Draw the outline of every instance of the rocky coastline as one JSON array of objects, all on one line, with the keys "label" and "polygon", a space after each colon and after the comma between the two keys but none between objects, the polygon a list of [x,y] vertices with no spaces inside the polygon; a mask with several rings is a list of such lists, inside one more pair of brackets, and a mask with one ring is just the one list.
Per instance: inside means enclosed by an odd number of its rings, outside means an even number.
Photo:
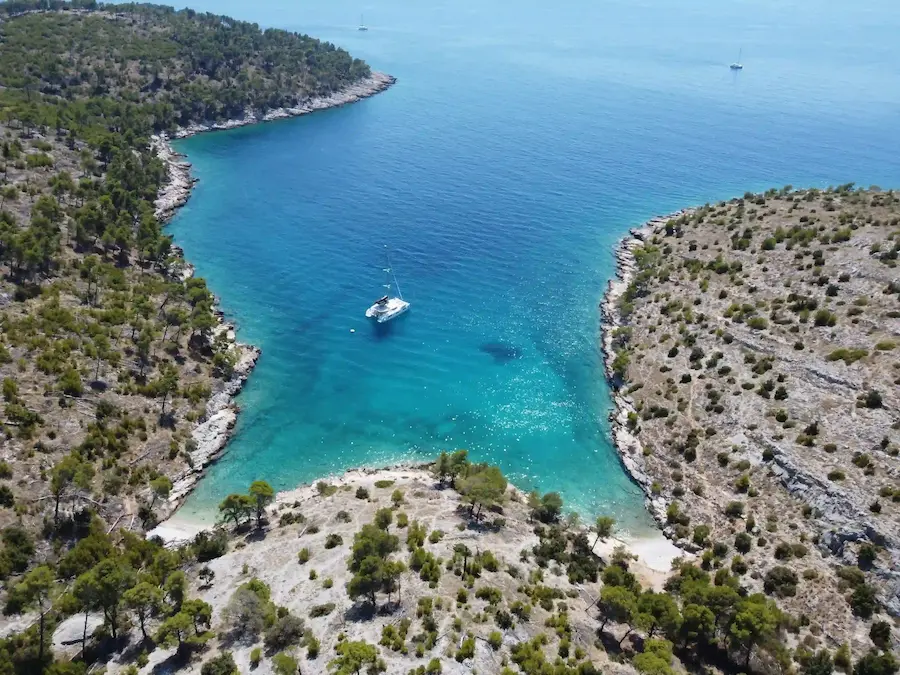
[{"label": "rocky coastline", "polygon": [[635,412],[633,400],[623,391],[619,390],[613,368],[613,362],[617,355],[615,347],[615,330],[627,324],[619,310],[619,301],[631,282],[637,268],[633,252],[669,220],[691,213],[694,209],[682,209],[671,214],[652,218],[640,226],[630,230],[628,235],[621,240],[615,249],[616,269],[615,277],[609,280],[606,292],[600,306],[601,311],[602,347],[605,371],[613,403],[613,407],[609,414],[610,427],[614,446],[621,464],[632,479],[644,491],[646,508],[665,534],[668,526],[666,519],[667,500],[661,496],[654,494],[652,487],[654,482],[645,465],[643,449],[639,441],[629,430],[627,425],[628,415]]},{"label": "rocky coastline", "polygon": [[175,138],[184,138],[208,131],[227,130],[249,125],[286,119],[357,102],[375,95],[387,89],[397,82],[395,77],[384,73],[373,72],[370,76],[326,96],[311,97],[299,100],[297,106],[273,109],[260,116],[251,110],[247,110],[244,117],[223,122],[196,123],[177,130],[174,134]]},{"label": "rocky coastline", "polygon": [[[751,591],[780,594],[785,610],[808,616],[829,645],[847,640],[855,650],[866,645],[866,622],[874,615],[900,617],[898,510],[896,360],[900,316],[892,297],[897,291],[894,260],[881,252],[889,248],[899,203],[891,192],[834,188],[826,190],[773,190],[655,218],[626,236],[616,250],[617,276],[610,283],[602,303],[604,361],[612,395],[611,432],[621,464],[645,494],[649,511],[673,544],[711,559],[726,557],[732,549]],[[784,591],[776,589],[779,575],[792,582]],[[852,571],[858,587],[854,593],[846,578]],[[637,293],[628,291],[640,274]]]},{"label": "rocky coastline", "polygon": [[[206,468],[220,457],[231,436],[240,409],[233,400],[240,392],[260,357],[261,351],[257,346],[237,342],[234,326],[224,320],[222,313],[218,311],[219,325],[213,332],[217,334],[224,332],[238,355],[231,377],[226,381],[217,383],[206,405],[205,413],[191,432],[193,444],[188,468],[172,477],[173,486],[169,497],[160,514],[163,521],[174,513],[203,475]],[[176,138],[184,138],[203,132],[224,130],[303,115],[356,102],[386,90],[397,81],[393,76],[375,72],[371,76],[327,96],[310,98],[299,101],[297,107],[276,109],[260,116],[249,110],[243,118],[221,122],[195,124],[179,129],[172,135]],[[187,202],[198,179],[191,175],[191,165],[182,154],[175,151],[167,134],[151,136],[151,147],[167,169],[167,182],[160,188],[155,204],[155,215],[161,223],[168,223],[180,207]],[[193,275],[194,268],[184,260],[170,273],[184,281]]]}]

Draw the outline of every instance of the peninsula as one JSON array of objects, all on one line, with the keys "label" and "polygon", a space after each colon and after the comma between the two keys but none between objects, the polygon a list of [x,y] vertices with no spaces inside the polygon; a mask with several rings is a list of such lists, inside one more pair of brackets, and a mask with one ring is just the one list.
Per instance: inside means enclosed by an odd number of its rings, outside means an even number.
[{"label": "peninsula", "polygon": [[826,190],[772,190],[659,218],[638,230],[618,249],[619,279],[611,283],[604,305],[606,366],[614,391],[613,434],[624,464],[645,492],[650,510],[673,542],[700,555],[705,566],[737,573],[749,590],[767,593],[804,620],[797,630],[797,641],[863,647],[872,626],[900,617],[900,434],[900,351],[900,283],[896,269],[900,244],[900,197],[893,192],[844,186]]}]

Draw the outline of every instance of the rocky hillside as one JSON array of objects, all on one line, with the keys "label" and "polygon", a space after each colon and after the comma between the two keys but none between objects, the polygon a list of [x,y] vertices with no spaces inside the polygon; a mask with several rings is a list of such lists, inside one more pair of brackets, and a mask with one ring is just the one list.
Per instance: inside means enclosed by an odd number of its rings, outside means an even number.
[{"label": "rocky hillside", "polygon": [[[260,480],[244,495],[229,495],[219,508],[230,535],[202,534],[181,555],[186,583],[180,583],[179,601],[163,594],[171,582],[151,577],[147,603],[123,605],[120,637],[106,663],[107,672],[267,673],[474,673],[588,675],[596,673],[666,675],[735,666],[746,672],[785,672],[794,663],[808,673],[831,673],[833,658],[820,640],[808,635],[801,643],[802,619],[780,611],[773,599],[746,591],[743,573],[720,568],[713,573],[683,560],[675,561],[671,575],[652,570],[615,542],[612,520],[600,517],[590,529],[564,513],[562,500],[555,493],[525,495],[511,488],[496,467],[470,463],[464,451],[442,456],[431,468],[351,472],[339,478],[280,495],[271,507],[272,490]],[[57,628],[54,639],[59,655],[78,653],[86,624],[100,637],[111,631],[108,613],[71,616]],[[853,656],[888,675],[895,662],[883,651]],[[850,672],[849,652],[834,657],[840,669]]]},{"label": "rocky hillside", "polygon": [[0,416],[0,578],[6,598],[27,570],[42,564],[54,565],[93,528],[143,530],[165,516],[196,478],[200,465],[222,448],[236,415],[231,400],[259,354],[255,349],[234,343],[234,332],[220,322],[212,293],[186,262],[159,220],[172,209],[155,204],[172,168],[157,135],[176,132],[181,124],[220,121],[231,115],[263,114],[284,103],[311,109],[360,98],[353,85],[369,75],[369,67],[328,43],[221,17],[151,5],[113,5],[13,2],[0,6],[0,322],[0,378],[3,398]]},{"label": "rocky hillside", "polygon": [[827,191],[783,189],[692,210],[644,229],[622,249],[624,282],[615,289],[616,303],[608,309],[615,326],[607,334],[608,366],[617,386],[616,435],[627,462],[639,477],[666,532],[686,549],[699,552],[709,565],[741,569],[748,587],[780,598],[781,605],[807,618],[803,634],[824,635],[831,644],[865,645],[871,623],[900,615],[900,310],[900,196],[880,190],[857,190],[847,186]]}]

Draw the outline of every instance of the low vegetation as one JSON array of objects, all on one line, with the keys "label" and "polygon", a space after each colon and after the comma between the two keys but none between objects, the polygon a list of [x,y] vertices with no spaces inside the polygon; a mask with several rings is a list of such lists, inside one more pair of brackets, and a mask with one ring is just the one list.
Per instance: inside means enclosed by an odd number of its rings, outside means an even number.
[{"label": "low vegetation", "polygon": [[[900,197],[892,191],[856,189],[847,185],[826,190],[773,190],[687,211],[653,226],[627,245],[636,266],[612,314],[618,321],[607,359],[617,387],[617,428],[636,438],[634,458],[643,471],[638,476],[666,533],[681,546],[700,555],[703,567],[719,575],[731,568],[749,589],[778,599],[783,608],[804,619],[798,630],[801,642],[837,644],[848,639],[859,649],[866,643],[871,607],[900,616],[896,592],[900,579],[900,499],[895,499],[900,451],[900,364],[893,349],[900,331],[900,288],[896,282],[900,233]],[[874,556],[851,594],[839,572],[865,547]]]}]

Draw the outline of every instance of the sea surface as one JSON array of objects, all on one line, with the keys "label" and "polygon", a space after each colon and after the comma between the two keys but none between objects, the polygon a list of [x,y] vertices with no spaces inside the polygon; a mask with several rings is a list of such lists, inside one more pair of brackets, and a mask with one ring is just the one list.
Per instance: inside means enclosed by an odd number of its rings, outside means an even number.
[{"label": "sea surface", "polygon": [[[180,512],[183,518],[210,519],[222,497],[264,477],[280,490],[355,466],[431,459],[438,450],[467,448],[475,459],[498,463],[524,489],[556,490],[584,514],[610,513],[635,535],[652,528],[639,491],[623,472],[611,445],[606,417],[611,404],[601,365],[599,301],[614,270],[613,246],[629,229],[654,215],[775,186],[824,186],[849,182],[900,188],[900,3],[890,0],[864,2],[663,0],[476,0],[382,1],[198,0],[192,7],[323,37],[398,78],[395,88],[364,102],[294,120],[198,136],[179,143],[201,183],[170,229],[239,328],[239,339],[259,345],[264,353],[242,396],[237,435]],[[384,245],[388,244],[403,296],[413,304],[409,314],[379,329],[364,318],[364,311],[383,291]],[[741,55],[743,72],[728,68]],[[370,31],[357,31],[361,13]]]}]

